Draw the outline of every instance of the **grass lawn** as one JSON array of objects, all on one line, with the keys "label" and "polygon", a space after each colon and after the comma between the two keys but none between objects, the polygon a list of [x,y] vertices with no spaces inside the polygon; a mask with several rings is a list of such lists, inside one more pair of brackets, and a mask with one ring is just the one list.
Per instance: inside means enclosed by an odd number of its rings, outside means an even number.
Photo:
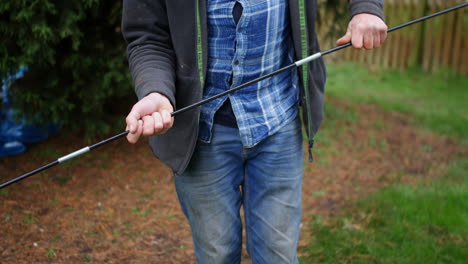
[{"label": "grass lawn", "polygon": [[[434,181],[422,181],[415,185],[398,184],[382,189],[348,208],[345,214],[339,217],[327,217],[315,216],[312,226],[312,239],[300,263],[465,263],[468,258],[468,192],[468,159],[465,152],[449,165],[447,174]],[[327,96],[333,100],[345,101],[351,104],[375,103],[386,111],[397,111],[412,117],[412,122],[422,128],[452,139],[464,146],[468,145],[468,88],[468,77],[445,72],[429,74],[414,70],[405,72],[385,71],[369,72],[363,65],[349,64],[328,66]],[[340,117],[352,122],[356,118],[352,112],[346,112]],[[332,106],[328,105],[327,113],[329,118],[338,116]],[[328,137],[324,132],[333,132],[332,128],[320,132],[319,137],[328,143]]]},{"label": "grass lawn", "polygon": [[309,257],[303,259],[302,263],[427,263],[465,263],[468,258],[468,185],[466,174],[468,166],[468,161],[454,164],[446,179],[416,186],[399,185],[383,189],[352,207],[345,216],[335,219],[324,220],[317,217],[313,225],[314,237],[310,246]]},{"label": "grass lawn", "polygon": [[464,145],[468,145],[468,95],[468,76],[457,75],[447,71],[443,71],[433,74],[425,73],[419,70],[397,71],[386,71],[382,70],[372,71],[367,70],[365,66],[348,63],[350,64],[332,65],[328,67],[327,88],[326,94],[331,97],[346,101],[350,100],[356,103],[367,102],[379,104],[384,110],[402,112],[414,116],[414,123],[444,135],[456,138]]}]

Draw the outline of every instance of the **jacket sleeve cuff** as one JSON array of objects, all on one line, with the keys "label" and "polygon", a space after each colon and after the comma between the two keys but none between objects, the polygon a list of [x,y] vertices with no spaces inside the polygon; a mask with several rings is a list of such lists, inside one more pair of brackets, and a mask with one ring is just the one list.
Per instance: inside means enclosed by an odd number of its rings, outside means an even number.
[{"label": "jacket sleeve cuff", "polygon": [[384,1],[382,0],[350,0],[350,11],[351,17],[361,13],[367,13],[375,15],[379,17],[383,20],[385,21],[385,18],[383,12]]},{"label": "jacket sleeve cuff", "polygon": [[168,98],[174,109],[176,109],[175,96],[175,87],[173,82],[171,82],[173,76],[168,76],[164,73],[155,69],[156,70],[147,70],[138,76],[135,80],[135,91],[139,101],[140,100],[150,94],[155,92],[163,95]]}]

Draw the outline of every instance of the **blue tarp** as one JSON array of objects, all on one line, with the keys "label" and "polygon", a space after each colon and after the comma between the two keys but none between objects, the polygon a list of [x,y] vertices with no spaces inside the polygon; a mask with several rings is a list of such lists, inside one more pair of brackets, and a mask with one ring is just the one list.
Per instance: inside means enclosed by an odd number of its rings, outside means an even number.
[{"label": "blue tarp", "polygon": [[45,140],[52,134],[59,130],[59,126],[54,124],[48,124],[44,125],[36,124],[29,124],[24,121],[18,122],[13,120],[13,111],[10,107],[10,99],[8,95],[8,87],[12,81],[23,77],[24,73],[28,70],[25,66],[19,70],[16,75],[13,75],[2,81],[2,91],[1,98],[3,102],[3,106],[0,110],[0,157],[18,154],[22,153],[26,151],[26,144],[36,143]]}]

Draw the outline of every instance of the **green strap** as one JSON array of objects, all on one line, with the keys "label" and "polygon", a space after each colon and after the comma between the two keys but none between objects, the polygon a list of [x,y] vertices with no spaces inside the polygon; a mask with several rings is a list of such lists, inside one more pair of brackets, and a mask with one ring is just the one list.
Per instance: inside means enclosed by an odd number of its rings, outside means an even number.
[{"label": "green strap", "polygon": [[[312,136],[312,122],[309,103],[310,99],[310,96],[308,88],[308,63],[302,65],[303,76],[304,94],[306,102],[304,107],[306,108],[306,115],[308,127],[307,126],[308,146],[309,162],[313,162],[312,149],[314,144],[314,140]],[[299,9],[301,29],[301,39],[302,57],[304,58],[308,57],[308,37],[307,24],[305,10],[306,6],[304,0],[299,0]]]},{"label": "green strap", "polygon": [[201,27],[200,11],[199,4],[198,0],[194,0],[196,1],[196,20],[197,40],[197,63],[200,81],[201,89],[203,89],[204,85],[203,63],[202,40]]}]

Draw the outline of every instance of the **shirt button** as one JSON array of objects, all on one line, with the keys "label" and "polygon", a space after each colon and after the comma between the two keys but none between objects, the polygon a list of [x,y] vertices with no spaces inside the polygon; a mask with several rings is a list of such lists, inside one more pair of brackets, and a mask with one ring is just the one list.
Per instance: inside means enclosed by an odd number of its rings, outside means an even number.
[{"label": "shirt button", "polygon": [[236,59],[233,63],[235,64],[233,65],[238,65],[239,63],[238,59],[237,61]]},{"label": "shirt button", "polygon": [[239,27],[237,30],[237,32],[241,33],[242,32],[242,28]]}]

